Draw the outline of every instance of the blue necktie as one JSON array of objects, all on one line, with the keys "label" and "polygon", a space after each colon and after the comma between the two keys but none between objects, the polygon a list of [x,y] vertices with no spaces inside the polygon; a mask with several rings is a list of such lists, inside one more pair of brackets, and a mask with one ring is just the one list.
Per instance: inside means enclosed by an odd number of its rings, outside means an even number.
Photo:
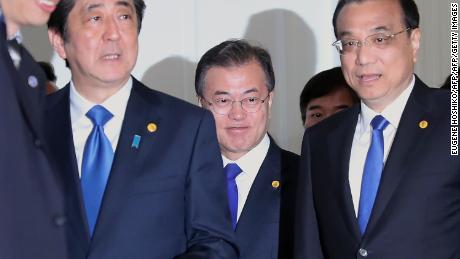
[{"label": "blue necktie", "polygon": [[240,167],[235,163],[230,163],[225,166],[224,170],[226,174],[227,180],[227,192],[229,205],[231,216],[233,228],[235,231],[237,223],[238,200],[238,190],[237,185],[235,179],[242,171]]},{"label": "blue necktie", "polygon": [[382,115],[376,115],[371,122],[372,130],[372,137],[371,144],[368,151],[364,167],[364,171],[362,179],[358,215],[358,221],[361,233],[362,234],[365,232],[371,213],[377,193],[383,168],[384,146],[383,130],[390,124]]},{"label": "blue necktie", "polygon": [[104,132],[103,125],[114,116],[102,106],[97,105],[88,111],[86,115],[92,122],[94,126],[86,142],[83,154],[81,182],[84,202],[86,211],[89,228],[92,237],[102,199],[111,167],[114,155],[111,144]]}]

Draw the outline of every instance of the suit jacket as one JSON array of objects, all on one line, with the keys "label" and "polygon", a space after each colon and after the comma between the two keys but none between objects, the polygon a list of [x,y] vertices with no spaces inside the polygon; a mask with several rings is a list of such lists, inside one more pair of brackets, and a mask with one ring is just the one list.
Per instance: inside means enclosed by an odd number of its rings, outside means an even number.
[{"label": "suit jacket", "polygon": [[[226,185],[212,115],[207,111],[170,96],[148,88],[133,78],[133,86],[128,103],[110,174],[92,239],[89,235],[83,203],[78,171],[73,142],[69,101],[69,85],[50,96],[46,113],[47,127],[47,135],[52,151],[59,159],[66,190],[68,218],[71,226],[69,230],[69,246],[73,258],[110,259],[171,258],[183,254],[181,258],[235,258],[237,253],[233,245],[233,236],[225,191]],[[132,147],[133,138],[135,134],[142,137],[138,148]],[[156,132],[149,132],[146,127],[151,121],[157,125]]]},{"label": "suit jacket", "polygon": [[[299,160],[299,156],[288,151],[280,149],[276,143],[271,139],[268,152],[253,183],[241,214],[235,231],[241,259],[263,259],[278,258],[279,251],[279,258],[291,258],[288,254],[292,252],[291,242],[293,239],[293,214],[295,186]],[[272,186],[272,181],[279,181],[280,185],[276,188]]]},{"label": "suit jacket", "polygon": [[0,258],[17,259],[31,258],[56,259],[66,258],[65,235],[64,227],[65,223],[63,194],[48,156],[43,137],[42,124],[43,107],[42,100],[45,84],[43,72],[30,55],[24,48],[19,49],[22,55],[20,70],[15,69],[7,48],[5,29],[4,25],[0,22],[0,109],[2,117],[0,132]]},{"label": "suit jacket", "polygon": [[[304,151],[309,152],[311,157],[306,156],[302,158],[302,163],[311,164],[311,182],[322,247],[325,258],[365,258],[380,258],[403,259],[412,258],[423,259],[460,258],[460,158],[450,155],[450,127],[449,92],[429,88],[416,77],[415,85],[404,110],[390,151],[384,167],[372,213],[365,233],[361,236],[354,210],[348,177],[349,160],[354,132],[360,109],[356,106],[339,114],[311,129],[306,136],[304,142]],[[305,238],[308,228],[303,225],[299,237],[305,242],[309,241]],[[304,208],[298,211],[301,218],[308,211]],[[426,128],[419,125],[423,120],[429,123]]]}]

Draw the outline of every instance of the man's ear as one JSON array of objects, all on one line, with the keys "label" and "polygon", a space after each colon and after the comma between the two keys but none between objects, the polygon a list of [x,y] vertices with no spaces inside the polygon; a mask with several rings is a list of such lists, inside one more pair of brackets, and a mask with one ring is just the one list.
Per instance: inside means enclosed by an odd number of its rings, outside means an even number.
[{"label": "man's ear", "polygon": [[54,49],[62,59],[67,59],[66,54],[64,46],[64,41],[61,35],[54,30],[50,29],[48,29],[48,32],[49,40],[51,44]]},{"label": "man's ear", "polygon": [[199,96],[197,96],[198,100],[198,106],[204,108],[202,101],[202,98]]},{"label": "man's ear", "polygon": [[413,61],[415,64],[418,58],[418,51],[420,46],[421,36],[421,32],[420,28],[416,28],[412,30],[410,37],[411,45],[412,45],[413,57]]}]

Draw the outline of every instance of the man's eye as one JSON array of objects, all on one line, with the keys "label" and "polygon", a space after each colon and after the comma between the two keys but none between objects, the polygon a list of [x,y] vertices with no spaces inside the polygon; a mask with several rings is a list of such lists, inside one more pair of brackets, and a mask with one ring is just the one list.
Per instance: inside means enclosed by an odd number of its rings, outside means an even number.
[{"label": "man's eye", "polygon": [[215,100],[214,99],[214,103],[215,103],[219,105],[224,105],[230,102],[230,99],[220,98]]},{"label": "man's eye", "polygon": [[123,20],[127,20],[131,18],[131,16],[127,14],[123,14],[125,15],[121,15],[120,18]]},{"label": "man's eye", "polygon": [[357,41],[343,41],[342,43],[344,47],[352,47],[357,45],[356,42]]},{"label": "man's eye", "polygon": [[249,104],[253,104],[258,103],[256,102],[260,99],[256,97],[248,97],[250,98],[246,98],[246,102]]},{"label": "man's eye", "polygon": [[90,20],[94,22],[98,21],[102,18],[99,16],[93,16],[89,18],[91,19]]},{"label": "man's eye", "polygon": [[322,116],[322,114],[320,113],[312,113],[311,116],[313,118],[321,118]]},{"label": "man's eye", "polygon": [[373,40],[374,43],[379,45],[386,44],[388,42],[389,38],[389,36],[383,35],[377,35]]}]

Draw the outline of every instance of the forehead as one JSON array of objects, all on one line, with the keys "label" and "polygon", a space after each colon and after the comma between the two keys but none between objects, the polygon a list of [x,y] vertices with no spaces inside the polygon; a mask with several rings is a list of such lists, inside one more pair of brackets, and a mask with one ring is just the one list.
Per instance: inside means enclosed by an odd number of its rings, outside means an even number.
[{"label": "forehead", "polygon": [[397,0],[368,0],[361,2],[355,2],[345,5],[337,17],[337,33],[339,37],[341,36],[357,34],[362,32],[366,33],[370,33],[382,31],[390,31],[401,28],[404,24],[404,19],[403,12],[399,3]]},{"label": "forehead", "polygon": [[338,105],[343,105],[341,104],[351,102],[353,101],[352,96],[348,89],[344,88],[345,87],[340,87],[329,93],[325,95],[315,98],[311,99],[311,100],[308,104],[308,106],[320,104],[325,107],[334,107]]},{"label": "forehead", "polygon": [[134,9],[134,0],[76,0],[75,3],[74,9],[85,12],[86,11],[91,11],[105,8],[122,7],[128,8],[130,9]]},{"label": "forehead", "polygon": [[241,65],[226,67],[219,66],[210,68],[206,74],[205,81],[205,91],[215,94],[217,92],[224,92],[230,94],[242,94],[252,92],[260,92],[267,91],[265,74],[259,63],[255,61],[251,61]]}]

